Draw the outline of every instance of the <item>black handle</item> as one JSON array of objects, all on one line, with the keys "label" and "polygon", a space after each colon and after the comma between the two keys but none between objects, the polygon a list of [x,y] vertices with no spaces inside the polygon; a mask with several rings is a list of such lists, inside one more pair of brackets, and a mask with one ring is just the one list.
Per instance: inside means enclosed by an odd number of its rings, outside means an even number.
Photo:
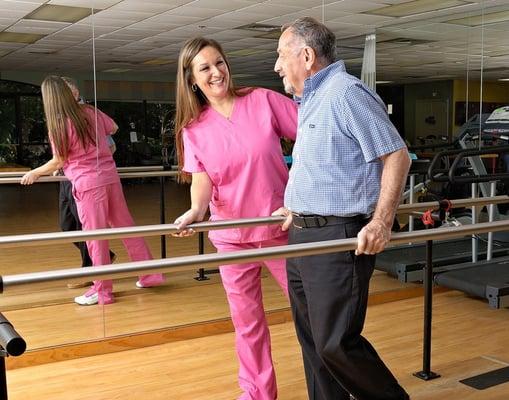
[{"label": "black handle", "polygon": [[26,348],[26,343],[24,339],[15,331],[11,323],[0,313],[0,345],[9,355],[13,356],[17,356],[21,355],[25,352]]},{"label": "black handle", "polygon": [[509,173],[503,173],[468,176],[458,176],[455,174],[459,164],[466,157],[480,156],[487,154],[494,154],[509,153],[509,146],[505,145],[506,146],[499,146],[487,147],[480,150],[478,149],[473,149],[463,150],[457,154],[448,173],[448,181],[451,183],[473,183],[486,182],[503,179],[509,179]]}]

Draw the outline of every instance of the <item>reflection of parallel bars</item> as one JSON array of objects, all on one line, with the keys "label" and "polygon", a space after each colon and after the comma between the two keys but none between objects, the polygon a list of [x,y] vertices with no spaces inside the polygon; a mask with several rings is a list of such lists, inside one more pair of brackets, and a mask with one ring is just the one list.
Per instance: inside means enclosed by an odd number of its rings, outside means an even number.
[{"label": "reflection of parallel bars", "polygon": [[[171,176],[174,177],[179,175],[178,171],[169,171],[163,166],[149,166],[147,167],[121,167],[116,169],[118,170],[120,179],[135,178],[156,177],[160,177],[160,223],[163,224],[166,222],[165,217],[165,196],[164,189],[165,177]],[[22,176],[27,172],[0,172],[0,184],[19,184]],[[42,176],[36,183],[43,183],[67,181],[68,179],[64,176]],[[161,258],[166,258],[166,241],[164,236],[162,235],[160,239],[161,253]],[[170,168],[174,169],[174,165]]]},{"label": "reflection of parallel bars", "polygon": [[[178,166],[174,165],[170,166],[164,166],[143,166],[121,167],[117,167],[117,171],[120,175],[120,173],[136,172],[140,172],[169,171],[167,170],[176,171]],[[4,172],[0,172],[0,178],[7,177],[20,177],[24,175],[28,170],[26,171],[18,171]]]}]

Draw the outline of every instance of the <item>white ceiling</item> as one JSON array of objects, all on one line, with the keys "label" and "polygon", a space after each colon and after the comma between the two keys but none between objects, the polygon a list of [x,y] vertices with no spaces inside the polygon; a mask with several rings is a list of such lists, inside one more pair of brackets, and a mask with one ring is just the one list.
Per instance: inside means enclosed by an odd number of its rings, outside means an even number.
[{"label": "white ceiling", "polygon": [[[339,1],[317,0],[72,0],[0,0],[0,31],[45,34],[45,37],[32,44],[24,44],[0,42],[0,71],[25,71],[79,73],[92,73],[94,46],[96,69],[101,76],[121,80],[121,73],[104,73],[110,69],[127,70],[128,74],[141,76],[148,80],[163,76],[173,79],[175,72],[175,61],[183,41],[195,35],[203,35],[218,40],[228,52],[234,52],[231,57],[233,73],[241,80],[262,83],[273,83],[279,80],[272,70],[276,55],[277,40],[258,37],[262,32],[234,28],[253,23],[279,25],[307,15],[323,20],[338,38],[338,57],[345,60],[349,69],[354,73],[359,71],[362,63],[364,36],[369,33],[377,32],[377,79],[402,81],[426,79],[466,78],[467,63],[470,69],[469,77],[478,77],[482,59],[485,80],[509,77],[509,21],[471,28],[446,22],[452,19],[509,10],[509,0],[464,0],[464,6],[407,17],[388,17],[368,13],[391,4],[409,3],[409,0],[347,0]],[[43,4],[77,6],[97,9],[96,13],[73,24],[23,19]],[[235,56],[235,51],[250,49],[253,55]],[[143,64],[155,60],[168,64],[158,65]],[[414,39],[410,43],[402,38]]]}]

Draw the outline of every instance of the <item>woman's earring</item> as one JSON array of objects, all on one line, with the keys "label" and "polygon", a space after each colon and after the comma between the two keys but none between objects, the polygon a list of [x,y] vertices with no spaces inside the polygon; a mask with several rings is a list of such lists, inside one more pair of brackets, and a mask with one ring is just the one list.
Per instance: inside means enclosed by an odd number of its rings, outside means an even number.
[{"label": "woman's earring", "polygon": [[192,91],[195,92],[196,92],[198,88],[196,84],[197,83],[193,83],[191,86]]}]

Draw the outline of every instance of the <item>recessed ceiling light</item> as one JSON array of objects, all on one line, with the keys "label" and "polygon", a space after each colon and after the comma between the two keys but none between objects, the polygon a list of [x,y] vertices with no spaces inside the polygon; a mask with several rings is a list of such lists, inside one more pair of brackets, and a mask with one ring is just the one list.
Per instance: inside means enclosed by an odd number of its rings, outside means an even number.
[{"label": "recessed ceiling light", "polygon": [[[92,14],[92,8],[64,6],[59,5],[45,4],[43,5],[24,17],[24,19],[48,21],[74,23]],[[101,10],[94,10],[94,13],[96,13]]]},{"label": "recessed ceiling light", "polygon": [[19,43],[30,44],[34,43],[39,40],[46,36],[42,34],[20,33],[16,32],[7,32],[3,31],[5,32],[0,32],[0,42]]},{"label": "recessed ceiling light", "polygon": [[364,12],[366,14],[371,14],[392,17],[405,17],[413,15],[453,8],[473,4],[473,1],[457,0],[414,0],[406,3],[396,4],[372,10]]}]

